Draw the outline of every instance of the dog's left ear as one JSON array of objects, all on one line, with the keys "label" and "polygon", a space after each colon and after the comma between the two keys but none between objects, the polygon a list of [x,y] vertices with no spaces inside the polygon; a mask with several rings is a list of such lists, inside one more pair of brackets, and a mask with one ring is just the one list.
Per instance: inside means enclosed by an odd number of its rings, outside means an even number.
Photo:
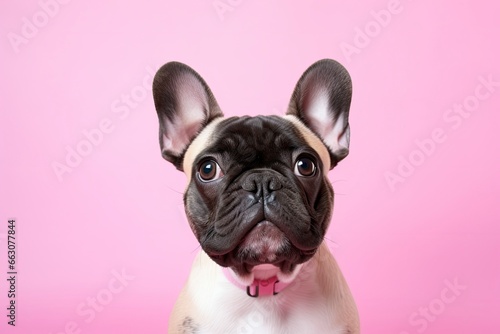
[{"label": "dog's left ear", "polygon": [[190,67],[179,62],[169,62],[161,67],[156,74],[153,83],[154,104],[158,115],[160,125],[159,138],[162,155],[165,159],[175,165],[177,169],[182,170],[182,163],[186,150],[189,145],[200,132],[206,126],[214,119],[223,115],[209,87],[200,75]]},{"label": "dog's left ear", "polygon": [[352,86],[350,77],[346,69],[335,60],[325,59],[312,64],[303,74],[296,85],[286,114],[296,116],[325,143],[329,151],[331,159],[331,168],[348,155],[350,134],[348,118],[352,92]]}]

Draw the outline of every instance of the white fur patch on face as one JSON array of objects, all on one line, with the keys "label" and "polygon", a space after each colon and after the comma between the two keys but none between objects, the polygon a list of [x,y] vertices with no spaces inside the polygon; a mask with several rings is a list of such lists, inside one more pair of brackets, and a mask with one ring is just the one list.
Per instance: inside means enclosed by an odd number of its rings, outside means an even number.
[{"label": "white fur patch on face", "polygon": [[183,163],[183,170],[187,177],[188,186],[191,179],[191,172],[194,161],[200,152],[204,149],[209,145],[210,145],[211,139],[216,129],[218,124],[225,118],[219,117],[210,122],[193,141],[189,146],[184,156]]},{"label": "white fur patch on face", "polygon": [[322,162],[324,167],[322,172],[326,175],[329,170],[331,165],[330,156],[328,151],[325,145],[317,135],[312,132],[309,128],[304,125],[300,119],[293,115],[287,115],[282,117],[291,122],[299,131],[303,136],[309,146],[313,148],[318,154]]}]

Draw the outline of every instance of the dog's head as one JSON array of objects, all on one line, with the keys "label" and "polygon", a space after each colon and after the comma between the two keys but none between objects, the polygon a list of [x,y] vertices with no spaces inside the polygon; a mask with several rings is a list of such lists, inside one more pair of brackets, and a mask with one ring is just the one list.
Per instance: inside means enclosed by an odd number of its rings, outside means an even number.
[{"label": "dog's head", "polygon": [[351,99],[351,81],[348,73],[340,64],[332,60],[321,60],[309,67],[300,78],[292,95],[287,114],[283,116],[224,117],[209,87],[199,74],[186,65],[176,62],[166,63],[156,74],[153,85],[154,100],[160,123],[159,136],[162,156],[187,175],[188,184],[184,197],[185,209],[191,227],[203,250],[219,265],[232,268],[240,277],[249,277],[255,265],[270,264],[278,267],[282,276],[293,275],[298,265],[312,257],[322,242],[330,221],[333,205],[333,191],[327,176],[328,171],[348,154],[349,140],[348,116]]}]

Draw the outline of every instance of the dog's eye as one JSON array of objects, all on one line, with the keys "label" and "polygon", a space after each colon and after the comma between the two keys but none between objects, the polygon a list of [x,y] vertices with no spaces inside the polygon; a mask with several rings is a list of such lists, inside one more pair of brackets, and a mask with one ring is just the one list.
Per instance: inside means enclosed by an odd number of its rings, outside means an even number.
[{"label": "dog's eye", "polygon": [[315,174],[316,170],[316,166],[313,160],[307,157],[300,157],[296,162],[295,166],[294,173],[299,176],[312,176]]},{"label": "dog's eye", "polygon": [[223,176],[220,168],[218,164],[213,160],[207,160],[200,165],[198,173],[199,177],[202,182],[207,182],[215,180]]}]

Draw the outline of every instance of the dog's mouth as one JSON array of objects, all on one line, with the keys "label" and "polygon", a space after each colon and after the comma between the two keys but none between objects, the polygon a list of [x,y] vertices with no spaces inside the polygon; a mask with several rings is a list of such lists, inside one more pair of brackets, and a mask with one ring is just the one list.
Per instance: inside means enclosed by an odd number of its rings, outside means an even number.
[{"label": "dog's mouth", "polygon": [[266,220],[257,224],[243,239],[236,249],[237,254],[239,258],[245,259],[249,262],[255,264],[273,264],[279,260],[279,255],[290,246],[290,242],[283,232],[274,224]]},{"label": "dog's mouth", "polygon": [[294,246],[286,235],[280,228],[270,221],[264,220],[255,225],[242,239],[235,249],[228,253],[223,255],[210,255],[213,260],[220,265],[226,267],[231,267],[239,277],[247,277],[252,274],[253,269],[258,266],[265,265],[272,265],[278,268],[281,275],[291,275],[296,272],[297,266],[311,258],[315,253],[317,249],[307,250],[301,250]]}]

